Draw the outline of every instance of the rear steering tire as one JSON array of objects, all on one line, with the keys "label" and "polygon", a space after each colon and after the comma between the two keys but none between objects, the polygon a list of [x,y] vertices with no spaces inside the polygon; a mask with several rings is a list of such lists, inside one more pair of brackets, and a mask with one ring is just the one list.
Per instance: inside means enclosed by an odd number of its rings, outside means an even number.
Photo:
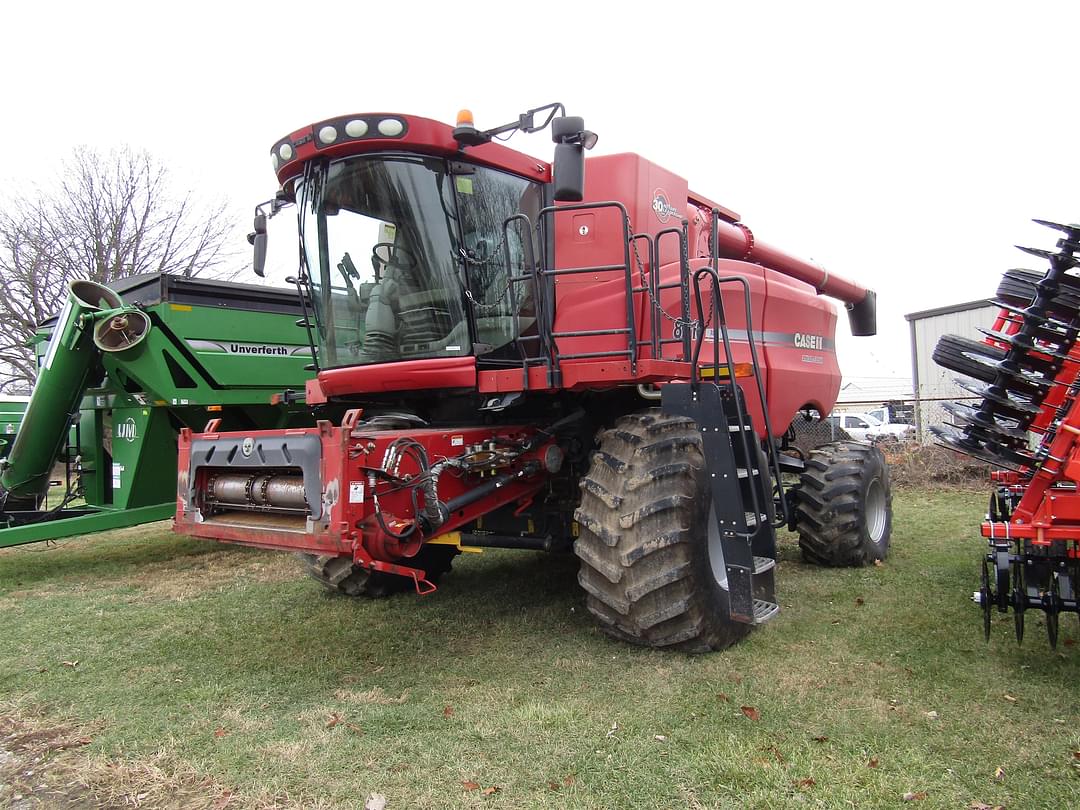
[{"label": "rear steering tire", "polygon": [[699,429],[693,420],[652,409],[620,418],[613,428],[602,432],[587,475],[581,480],[582,502],[575,515],[581,529],[574,549],[581,562],[578,580],[587,595],[587,606],[605,633],[617,639],[650,647],[702,652],[725,648],[749,633],[749,625],[731,621],[725,569],[715,520],[710,520],[712,508]]},{"label": "rear steering tire", "polygon": [[888,552],[892,525],[892,501],[888,470],[882,452],[874,446],[856,442],[835,442],[815,449],[807,460],[796,495],[796,521],[802,555],[806,561],[827,566],[864,566],[885,558]]},{"label": "rear steering tire", "polygon": [[[410,578],[369,570],[353,562],[349,557],[300,553],[298,557],[304,562],[307,574],[333,593],[349,597],[382,598],[396,593],[414,589],[414,583]],[[435,583],[451,569],[453,557],[460,553],[452,546],[436,544],[423,546],[415,557],[400,560],[401,564],[423,569],[429,582]]]}]

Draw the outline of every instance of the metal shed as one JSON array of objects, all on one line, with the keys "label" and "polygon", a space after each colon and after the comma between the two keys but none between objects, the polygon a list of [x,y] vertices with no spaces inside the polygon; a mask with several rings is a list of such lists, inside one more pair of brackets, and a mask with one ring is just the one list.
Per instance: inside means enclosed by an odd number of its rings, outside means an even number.
[{"label": "metal shed", "polygon": [[931,438],[928,427],[945,422],[946,415],[942,407],[943,402],[977,399],[955,384],[956,373],[937,365],[933,360],[932,355],[939,338],[945,334],[954,334],[976,339],[980,336],[979,327],[991,329],[999,309],[987,299],[973,301],[921,311],[905,315],[910,331],[913,385],[915,396],[916,427],[920,441],[927,441]]}]

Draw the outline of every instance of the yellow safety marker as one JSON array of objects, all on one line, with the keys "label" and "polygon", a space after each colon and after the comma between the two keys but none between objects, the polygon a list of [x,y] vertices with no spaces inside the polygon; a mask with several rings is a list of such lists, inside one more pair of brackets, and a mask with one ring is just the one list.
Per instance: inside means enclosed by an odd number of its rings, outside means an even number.
[{"label": "yellow safety marker", "polygon": [[425,541],[425,544],[444,545],[454,546],[460,551],[464,553],[483,553],[484,549],[480,547],[461,545],[461,532],[450,532]]}]

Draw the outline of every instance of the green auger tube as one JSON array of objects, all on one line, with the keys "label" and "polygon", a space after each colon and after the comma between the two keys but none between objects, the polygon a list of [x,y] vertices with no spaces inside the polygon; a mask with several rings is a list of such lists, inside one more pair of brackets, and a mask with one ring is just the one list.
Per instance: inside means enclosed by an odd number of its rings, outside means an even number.
[{"label": "green auger tube", "polygon": [[78,408],[90,375],[100,359],[99,345],[95,345],[95,330],[105,343],[120,338],[123,332],[128,346],[142,341],[150,324],[144,314],[133,308],[125,307],[119,296],[106,286],[80,279],[69,284],[69,296],[58,319],[15,441],[6,458],[0,460],[0,514],[11,508],[36,508],[46,493],[52,467],[68,435],[68,425]]}]

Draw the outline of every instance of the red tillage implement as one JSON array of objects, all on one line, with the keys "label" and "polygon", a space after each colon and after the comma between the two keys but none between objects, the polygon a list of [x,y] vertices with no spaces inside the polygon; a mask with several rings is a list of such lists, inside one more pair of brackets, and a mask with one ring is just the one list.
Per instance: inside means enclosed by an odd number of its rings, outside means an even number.
[{"label": "red tillage implement", "polygon": [[1013,611],[1018,642],[1023,639],[1025,611],[1042,610],[1051,646],[1057,645],[1060,613],[1080,613],[1077,593],[1080,559],[1080,350],[1075,343],[1080,332],[1080,276],[1072,272],[1080,266],[1080,226],[1035,221],[1062,232],[1055,252],[1029,248],[1020,249],[1049,262],[1048,271],[1009,270],[997,290],[1001,311],[982,343],[948,335],[941,338],[934,354],[937,363],[975,379],[957,380],[966,389],[982,399],[978,406],[951,404],[952,427],[934,429],[941,443],[1002,468],[990,474],[996,486],[981,533],[989,543],[975,600],[982,605],[985,636],[989,637],[992,610]]}]

